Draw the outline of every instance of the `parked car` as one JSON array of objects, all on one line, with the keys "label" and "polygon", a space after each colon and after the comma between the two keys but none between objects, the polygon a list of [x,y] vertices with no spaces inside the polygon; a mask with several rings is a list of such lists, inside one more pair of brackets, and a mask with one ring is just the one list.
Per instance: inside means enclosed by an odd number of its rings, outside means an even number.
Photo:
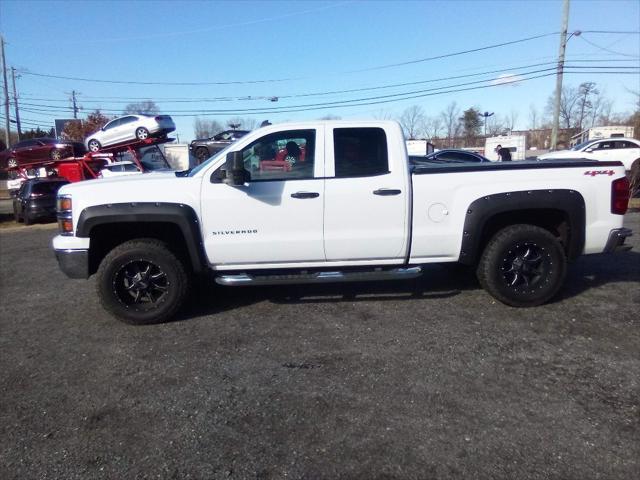
[{"label": "parked car", "polygon": [[439,163],[443,162],[448,163],[477,163],[490,162],[490,160],[483,156],[474,152],[456,149],[442,149],[425,156],[417,156],[413,155],[409,157],[412,164],[429,163]]},{"label": "parked car", "polygon": [[40,161],[53,160],[59,160],[67,157],[84,155],[86,150],[83,144],[79,142],[74,142],[52,138],[36,138],[21,141],[17,143],[10,148],[0,152],[0,169],[4,170],[22,165]]},{"label": "parked car", "polygon": [[153,136],[160,136],[165,135],[175,130],[175,125],[171,117],[167,115],[157,115],[153,116],[136,114],[123,116],[110,121],[99,130],[91,134],[85,139],[85,143],[88,149],[93,152],[99,151],[101,148],[135,140],[144,140]]},{"label": "parked car", "polygon": [[192,154],[198,159],[198,163],[202,163],[206,159],[220,151],[230,144],[247,134],[250,131],[244,130],[228,130],[219,133],[209,138],[197,139],[192,141],[189,147]]},{"label": "parked car", "polygon": [[135,163],[130,161],[119,161],[108,164],[101,170],[99,174],[99,178],[109,178],[118,176],[122,176],[133,175],[142,173]]},{"label": "parked car", "polygon": [[28,225],[39,219],[55,219],[56,213],[56,196],[58,191],[61,187],[70,183],[67,179],[49,178],[47,179],[31,179],[24,181],[18,190],[12,193],[14,218],[16,222],[24,221],[25,225]]},{"label": "parked car", "polygon": [[633,164],[637,161],[640,165],[640,141],[630,138],[607,138],[587,141],[577,145],[568,150],[563,150],[551,152],[538,156],[538,160],[563,159],[574,158],[582,158],[603,161],[619,161],[623,163],[626,171],[630,171]]}]

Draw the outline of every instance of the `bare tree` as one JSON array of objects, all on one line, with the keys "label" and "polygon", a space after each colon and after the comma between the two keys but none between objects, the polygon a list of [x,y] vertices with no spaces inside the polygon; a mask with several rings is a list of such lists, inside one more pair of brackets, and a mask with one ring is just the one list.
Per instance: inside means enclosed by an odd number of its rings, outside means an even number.
[{"label": "bare tree", "polygon": [[[565,129],[575,126],[575,120],[577,105],[579,97],[578,90],[574,87],[567,86],[562,88],[561,94],[559,115],[561,123]],[[554,95],[552,95],[548,98],[546,110],[549,115],[552,115],[554,110]]]},{"label": "bare tree", "polygon": [[590,114],[590,127],[593,127],[597,125],[609,125],[612,114],[613,102],[602,93],[593,99],[592,104],[592,108]]},{"label": "bare tree", "polygon": [[384,109],[380,109],[373,114],[373,118],[377,120],[391,120],[393,117],[393,113],[388,110]]},{"label": "bare tree", "polygon": [[127,104],[123,112],[124,115],[131,114],[152,115],[156,115],[160,113],[159,108],[156,103],[151,100],[146,100],[144,101]]},{"label": "bare tree", "polygon": [[215,120],[204,120],[196,117],[194,121],[194,133],[196,138],[209,138],[222,131],[223,129],[221,124]]},{"label": "bare tree", "polygon": [[581,131],[585,123],[585,119],[590,116],[591,116],[593,108],[593,98],[599,96],[599,92],[594,82],[583,82],[578,88],[577,113],[577,118],[576,125]]},{"label": "bare tree", "polygon": [[243,120],[242,125],[245,130],[251,130],[255,129],[258,125],[259,124],[257,119],[249,117],[245,117]]},{"label": "bare tree", "polygon": [[424,137],[429,140],[439,138],[442,131],[443,125],[442,119],[439,115],[435,117],[425,117],[422,123],[421,129]]},{"label": "bare tree", "polygon": [[529,111],[529,129],[534,130],[538,127],[538,112],[534,104],[530,104]]},{"label": "bare tree", "polygon": [[402,126],[405,134],[408,139],[414,139],[418,136],[420,128],[424,119],[424,112],[421,106],[413,105],[404,110],[404,111],[398,120]]},{"label": "bare tree", "polygon": [[507,119],[508,125],[507,125],[509,130],[511,131],[515,130],[515,127],[519,116],[518,112],[514,109],[512,109]]},{"label": "bare tree", "polygon": [[461,127],[460,126],[459,115],[460,117],[460,110],[457,106],[455,101],[448,105],[444,111],[442,111],[440,115],[442,119],[448,142],[447,141],[447,146],[451,147],[453,140],[459,133]]},{"label": "bare tree", "polygon": [[487,118],[486,121],[486,132],[488,136],[495,136],[503,133],[505,129],[505,125],[503,120],[499,115],[494,115]]}]

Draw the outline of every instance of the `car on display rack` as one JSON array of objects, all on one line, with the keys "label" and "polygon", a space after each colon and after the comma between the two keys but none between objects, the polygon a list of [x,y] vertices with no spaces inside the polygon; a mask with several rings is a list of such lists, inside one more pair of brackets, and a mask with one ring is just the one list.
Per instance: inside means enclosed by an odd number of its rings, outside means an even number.
[{"label": "car on display rack", "polygon": [[413,164],[428,163],[477,163],[490,162],[490,160],[483,156],[474,152],[470,151],[455,149],[442,149],[425,156],[410,155],[410,162]]},{"label": "car on display rack", "polygon": [[138,324],[164,321],[174,316],[190,291],[194,275],[210,273],[218,284],[230,287],[249,285],[278,285],[413,278],[429,273],[428,264],[454,262],[474,267],[481,286],[502,303],[518,307],[536,306],[551,300],[563,286],[570,261],[584,254],[607,253],[631,248],[623,242],[633,232],[622,226],[629,199],[629,185],[622,163],[588,160],[451,163],[445,162],[410,165],[402,129],[396,121],[319,121],[271,125],[254,130],[196,168],[179,172],[165,172],[71,184],[59,190],[57,208],[59,232],[52,244],[61,269],[71,278],[87,278],[95,274],[98,297],[105,309],[124,321]]},{"label": "car on display rack", "polygon": [[636,162],[640,167],[640,141],[632,138],[624,138],[616,137],[603,139],[591,140],[581,143],[567,150],[554,151],[538,156],[538,160],[570,159],[581,158],[602,161],[620,161],[624,166],[626,171],[630,171]]},{"label": "car on display rack", "polygon": [[167,115],[149,115],[134,114],[123,116],[112,120],[106,124],[99,130],[88,136],[85,140],[86,147],[92,152],[97,152],[102,148],[134,140],[145,140],[150,137],[159,136],[163,136],[175,130],[175,125],[171,117]]},{"label": "car on display rack", "polygon": [[69,180],[58,178],[49,178],[43,179],[37,178],[27,180],[23,182],[18,190],[12,192],[14,218],[16,222],[24,222],[26,226],[37,220],[46,219],[50,219],[54,220],[56,215],[56,196],[59,189],[63,186],[68,184]]},{"label": "car on display rack", "polygon": [[199,163],[201,163],[208,158],[225,148],[230,144],[246,135],[250,131],[244,130],[229,130],[218,133],[212,137],[193,140],[189,146],[190,152],[197,158]]},{"label": "car on display rack", "polygon": [[98,176],[100,178],[107,178],[119,176],[123,176],[141,174],[142,172],[133,161],[116,161],[108,164],[101,170]]},{"label": "car on display rack", "polygon": [[74,142],[53,138],[35,138],[20,141],[10,148],[0,152],[0,169],[5,170],[38,161],[46,160],[57,161],[69,157],[83,155],[86,151],[85,146],[79,142]]}]

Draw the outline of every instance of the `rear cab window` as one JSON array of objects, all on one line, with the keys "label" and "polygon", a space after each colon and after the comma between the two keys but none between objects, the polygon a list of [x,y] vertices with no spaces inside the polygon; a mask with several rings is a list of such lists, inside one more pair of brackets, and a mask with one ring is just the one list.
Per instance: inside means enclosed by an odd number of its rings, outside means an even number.
[{"label": "rear cab window", "polygon": [[357,127],[355,128],[334,128],[333,133],[333,141],[335,165],[335,178],[341,178],[371,176],[381,175],[389,173],[389,164],[386,132],[380,127]]}]

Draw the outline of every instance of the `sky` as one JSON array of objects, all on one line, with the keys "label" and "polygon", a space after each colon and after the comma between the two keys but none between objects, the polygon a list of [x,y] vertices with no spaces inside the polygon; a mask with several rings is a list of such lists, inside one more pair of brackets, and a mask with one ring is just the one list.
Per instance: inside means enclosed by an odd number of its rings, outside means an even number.
[{"label": "sky", "polygon": [[[316,119],[331,115],[345,119],[396,118],[411,105],[420,105],[427,115],[436,116],[453,101],[463,109],[473,107],[502,116],[516,115],[516,129],[529,128],[532,105],[541,115],[554,88],[563,0],[533,1],[210,1],[206,2],[170,1],[93,1],[38,2],[4,0],[0,2],[0,30],[6,41],[6,63],[18,71],[17,86],[24,128],[53,126],[53,118],[71,118],[70,92],[76,90],[81,117],[98,108],[111,115],[120,114],[127,103],[147,99],[155,100],[163,114],[173,115],[181,142],[193,140],[194,117],[222,122],[232,117],[249,117],[261,122],[267,119],[273,122]],[[634,108],[634,91],[640,91],[640,1],[571,1],[568,32],[582,31],[567,42],[565,85],[574,86],[590,80],[612,100],[615,112],[631,112]],[[456,54],[504,43],[509,45]]]}]

